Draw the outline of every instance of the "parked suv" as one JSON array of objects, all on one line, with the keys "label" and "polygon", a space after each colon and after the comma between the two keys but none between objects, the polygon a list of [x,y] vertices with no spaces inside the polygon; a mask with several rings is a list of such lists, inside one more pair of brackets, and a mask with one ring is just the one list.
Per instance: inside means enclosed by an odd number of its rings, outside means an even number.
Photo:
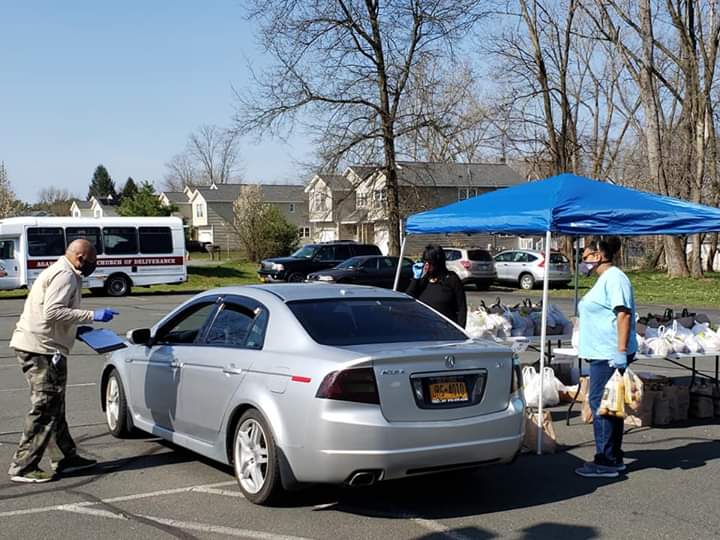
[{"label": "parked suv", "polygon": [[448,269],[456,273],[461,279],[464,284],[471,283],[475,285],[479,289],[488,287],[497,277],[494,260],[490,252],[484,249],[466,248],[444,248]]},{"label": "parked suv", "polygon": [[377,246],[369,244],[359,244],[353,241],[338,241],[307,244],[288,257],[271,258],[263,260],[258,271],[258,276],[261,281],[268,282],[286,281],[291,282],[301,282],[305,280],[308,274],[336,266],[340,263],[352,257],[367,255],[383,255]]},{"label": "parked suv", "polygon": [[[546,267],[544,255],[541,251],[527,250],[508,250],[495,255],[495,264],[497,271],[497,280],[504,282],[513,282],[517,284],[523,289],[529,290],[534,288],[535,284],[543,281]],[[569,260],[563,253],[552,252],[550,256],[549,272],[549,281],[557,285],[567,286],[572,278]]]}]

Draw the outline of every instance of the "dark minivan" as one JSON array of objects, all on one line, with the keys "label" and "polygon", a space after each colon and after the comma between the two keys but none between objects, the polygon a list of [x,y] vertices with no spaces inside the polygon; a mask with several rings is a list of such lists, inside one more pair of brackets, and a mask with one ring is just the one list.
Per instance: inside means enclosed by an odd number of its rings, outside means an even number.
[{"label": "dark minivan", "polygon": [[280,281],[295,282],[301,282],[305,280],[308,274],[333,267],[352,257],[367,255],[383,255],[377,246],[369,244],[360,244],[353,241],[337,241],[308,244],[303,246],[290,256],[267,259],[261,261],[258,276],[262,282],[276,282]]}]

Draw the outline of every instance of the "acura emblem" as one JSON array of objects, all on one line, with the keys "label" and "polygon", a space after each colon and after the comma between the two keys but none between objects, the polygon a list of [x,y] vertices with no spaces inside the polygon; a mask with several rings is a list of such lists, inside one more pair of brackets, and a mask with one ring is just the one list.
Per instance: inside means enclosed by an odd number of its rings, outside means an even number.
[{"label": "acura emblem", "polygon": [[455,366],[455,357],[452,355],[449,355],[445,356],[445,363],[448,368],[454,368]]}]

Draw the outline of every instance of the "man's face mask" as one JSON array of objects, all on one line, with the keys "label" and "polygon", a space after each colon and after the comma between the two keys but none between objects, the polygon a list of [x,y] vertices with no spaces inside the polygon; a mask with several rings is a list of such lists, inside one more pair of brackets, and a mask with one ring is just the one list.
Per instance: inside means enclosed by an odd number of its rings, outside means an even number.
[{"label": "man's face mask", "polygon": [[83,276],[87,277],[91,275],[95,271],[97,266],[97,262],[95,260],[91,261],[85,260],[81,263],[79,270]]}]

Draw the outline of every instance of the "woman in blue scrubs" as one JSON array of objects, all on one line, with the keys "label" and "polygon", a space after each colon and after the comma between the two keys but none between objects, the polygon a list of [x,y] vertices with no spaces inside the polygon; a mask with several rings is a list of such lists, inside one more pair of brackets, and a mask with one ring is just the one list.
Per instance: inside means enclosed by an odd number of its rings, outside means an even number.
[{"label": "woman in blue scrubs", "polygon": [[585,275],[598,274],[597,282],[583,298],[579,305],[580,326],[579,343],[579,356],[590,363],[589,405],[593,413],[593,427],[596,450],[594,460],[575,470],[577,474],[584,477],[614,478],[626,469],[623,459],[622,443],[624,424],[623,418],[597,415],[606,383],[618,368],[622,373],[637,352],[636,323],[636,310],[633,289],[629,279],[613,262],[621,247],[621,241],[617,236],[591,242],[585,249],[580,269]]}]

